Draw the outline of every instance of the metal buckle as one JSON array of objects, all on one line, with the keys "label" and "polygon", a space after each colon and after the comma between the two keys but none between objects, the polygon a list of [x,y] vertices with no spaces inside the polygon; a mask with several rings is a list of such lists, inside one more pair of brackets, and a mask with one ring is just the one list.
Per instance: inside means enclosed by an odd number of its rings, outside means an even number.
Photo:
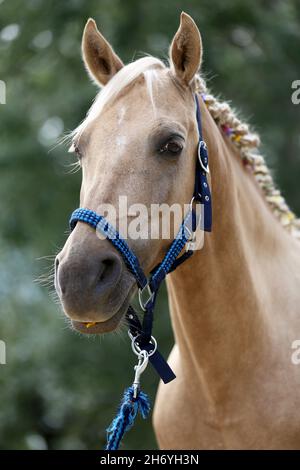
[{"label": "metal buckle", "polygon": [[186,244],[185,248],[186,252],[193,250],[193,247],[195,243],[196,239],[196,231],[191,231],[189,227],[185,227],[185,228],[189,235],[189,238]]},{"label": "metal buckle", "polygon": [[[148,282],[142,289],[140,288],[139,287],[138,293],[139,301],[141,309],[145,312],[146,311],[146,307],[151,300],[153,299],[154,295],[154,294],[151,290],[151,289]],[[143,297],[146,293],[148,296],[148,298],[147,299],[143,299]]]},{"label": "metal buckle", "polygon": [[192,236],[186,244],[186,252],[190,251],[194,251],[194,248],[196,240],[196,232],[193,232]]},{"label": "metal buckle", "polygon": [[[196,209],[196,217],[197,217],[196,221],[196,227],[195,231],[192,231],[189,226],[185,226],[185,229],[188,233],[189,237],[185,247],[186,252],[187,251],[194,251],[195,249],[195,245],[198,245],[197,240],[197,231],[200,226],[201,216],[199,219]],[[192,213],[193,209],[193,204],[198,202],[201,204],[195,196],[193,196],[190,202],[190,210]]]},{"label": "metal buckle", "polygon": [[[184,229],[188,234],[188,240],[185,247],[186,251],[189,251],[190,249],[191,244],[194,243],[195,237],[195,232],[193,232],[186,224],[184,228]],[[193,196],[190,202],[190,211],[192,214],[194,199],[195,201],[195,196]]]},{"label": "metal buckle", "polygon": [[201,147],[203,147],[206,151],[207,149],[207,145],[205,141],[201,140],[200,139],[198,146],[198,157],[201,168],[208,174],[210,173],[208,161],[206,167],[204,164],[201,157]]},{"label": "metal buckle", "polygon": [[[190,250],[194,243],[196,239],[196,231],[192,231],[189,227],[185,225],[185,231],[187,231],[189,236],[188,235],[188,240],[186,244],[186,251],[190,251]],[[193,205],[195,198],[195,196],[193,196],[190,202],[190,212],[194,211],[193,210]],[[197,225],[198,227],[198,222]]]}]

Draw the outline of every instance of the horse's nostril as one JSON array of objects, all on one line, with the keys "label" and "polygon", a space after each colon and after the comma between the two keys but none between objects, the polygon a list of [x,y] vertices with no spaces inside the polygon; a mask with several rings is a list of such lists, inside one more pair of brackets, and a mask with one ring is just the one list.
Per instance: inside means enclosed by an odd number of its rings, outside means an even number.
[{"label": "horse's nostril", "polygon": [[84,255],[55,260],[55,286],[59,295],[65,304],[73,307],[87,309],[89,304],[97,298],[97,302],[113,294],[115,288],[121,277],[123,269],[123,263],[121,258],[116,253],[99,253],[89,256]]},{"label": "horse's nostril", "polygon": [[106,277],[110,277],[111,270],[112,272],[114,268],[113,266],[115,261],[111,259],[107,259],[102,261],[101,271],[99,277],[99,281],[102,282]]},{"label": "horse's nostril", "polygon": [[113,256],[108,258],[104,258],[101,262],[100,271],[98,277],[98,284],[101,289],[117,283],[119,279],[121,274],[122,266],[121,262],[118,256]]}]

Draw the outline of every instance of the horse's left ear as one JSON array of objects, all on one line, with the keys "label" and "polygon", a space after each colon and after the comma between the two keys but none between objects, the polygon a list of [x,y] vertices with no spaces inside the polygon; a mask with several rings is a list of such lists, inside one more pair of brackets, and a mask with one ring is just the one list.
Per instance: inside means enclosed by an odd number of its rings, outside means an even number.
[{"label": "horse's left ear", "polygon": [[90,18],[87,22],[84,31],[82,41],[82,53],[84,62],[88,72],[92,78],[100,85],[104,85],[123,67],[123,63],[113,50],[111,46],[101,34],[98,30],[95,21]]},{"label": "horse's left ear", "polygon": [[186,13],[182,12],[180,19],[180,26],[173,39],[170,50],[171,67],[175,76],[185,85],[189,85],[200,68],[202,57],[202,43],[200,33],[193,19]]}]

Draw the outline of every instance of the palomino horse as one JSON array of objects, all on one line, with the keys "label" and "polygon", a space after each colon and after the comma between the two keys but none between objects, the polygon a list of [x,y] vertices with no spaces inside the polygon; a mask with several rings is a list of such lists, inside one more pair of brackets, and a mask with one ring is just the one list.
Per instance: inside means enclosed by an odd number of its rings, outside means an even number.
[{"label": "palomino horse", "polygon": [[[299,224],[276,188],[262,157],[257,153],[258,139],[245,124],[241,123],[227,104],[219,102],[206,91],[204,82],[198,74],[201,63],[202,47],[199,31],[191,18],[183,12],[180,25],[170,47],[170,68],[154,57],[143,58],[125,66],[98,30],[92,18],[87,22],[83,37],[83,57],[88,72],[95,82],[103,87],[85,120],[74,132],[72,148],[78,155],[82,169],[81,206],[96,211],[106,202],[118,208],[118,196],[127,195],[129,204],[142,203],[149,209],[152,203],[189,204],[193,191],[198,134],[195,113],[194,93],[198,93],[202,116],[204,137],[209,151],[213,202],[213,233],[206,234],[204,247],[167,278],[167,285],[175,342],[169,361],[177,376],[171,383],[159,386],[154,412],[154,425],[160,447],[176,449],[291,449],[300,447],[300,368],[291,362],[292,344],[300,335],[300,269]],[[102,333],[114,330],[120,322],[136,289],[135,279],[125,266],[122,258],[108,240],[99,240],[92,228],[79,222],[56,259],[56,288],[66,314],[72,321],[73,327],[83,333]],[[129,246],[137,255],[145,272],[149,272],[162,258],[171,240],[171,239],[128,239]]]}]

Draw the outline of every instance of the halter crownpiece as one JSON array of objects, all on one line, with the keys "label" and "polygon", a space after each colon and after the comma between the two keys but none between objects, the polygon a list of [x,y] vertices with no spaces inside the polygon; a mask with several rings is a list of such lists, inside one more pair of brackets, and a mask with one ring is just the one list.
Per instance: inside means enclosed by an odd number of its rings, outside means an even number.
[{"label": "halter crownpiece", "polygon": [[[148,359],[165,384],[171,381],[177,377],[157,349],[156,341],[152,335],[154,309],[159,288],[165,277],[193,254],[191,242],[194,238],[198,223],[197,215],[194,209],[194,204],[201,204],[203,219],[201,223],[204,231],[211,231],[212,217],[211,195],[207,177],[209,173],[208,151],[202,135],[201,115],[199,101],[195,94],[196,116],[199,136],[196,165],[194,192],[189,210],[182,223],[176,236],[163,259],[151,272],[148,279],[141,267],[138,259],[118,232],[104,217],[89,209],[81,208],[75,210],[72,214],[70,220],[70,229],[73,230],[78,222],[83,222],[98,230],[108,239],[121,255],[128,269],[134,276],[137,282],[140,306],[143,311],[143,318],[142,323],[133,307],[129,306],[126,315],[133,350],[138,356],[139,362],[135,369],[135,379],[133,385],[125,392],[119,412],[108,431],[108,440],[107,449],[117,449],[124,432],[130,428],[139,409],[145,418],[149,412],[149,407],[144,393],[139,390],[139,382],[141,374],[147,367]],[[185,246],[187,250],[179,256]]]}]

